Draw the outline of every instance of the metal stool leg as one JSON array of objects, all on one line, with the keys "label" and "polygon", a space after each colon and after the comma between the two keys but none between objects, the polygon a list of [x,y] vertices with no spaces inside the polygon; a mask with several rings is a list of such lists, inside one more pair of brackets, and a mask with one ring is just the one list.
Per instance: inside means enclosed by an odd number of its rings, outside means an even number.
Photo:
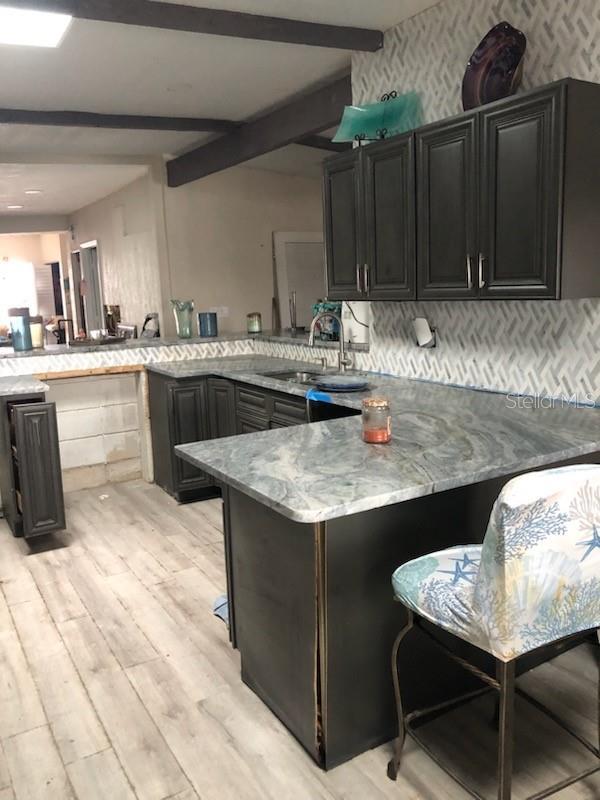
[{"label": "metal stool leg", "polygon": [[407,624],[400,632],[394,644],[392,652],[392,672],[398,721],[398,736],[394,743],[394,756],[388,764],[387,774],[390,779],[395,781],[399,772],[404,744],[406,736],[406,730],[399,681],[398,656],[399,649],[401,642],[414,625],[414,616],[412,611],[408,610]]},{"label": "metal stool leg", "polygon": [[514,724],[515,673],[515,661],[509,662],[497,662],[497,678],[500,685],[499,743],[498,752],[498,800],[511,800],[512,767]]}]

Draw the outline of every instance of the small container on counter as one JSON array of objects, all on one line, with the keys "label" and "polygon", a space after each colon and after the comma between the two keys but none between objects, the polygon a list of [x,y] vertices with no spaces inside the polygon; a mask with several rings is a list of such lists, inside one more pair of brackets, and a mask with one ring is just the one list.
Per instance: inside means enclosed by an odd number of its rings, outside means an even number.
[{"label": "small container on counter", "polygon": [[364,400],[362,404],[362,437],[365,442],[371,444],[388,444],[391,440],[391,417],[389,401],[384,398],[375,398],[371,397]]},{"label": "small container on counter", "polygon": [[43,349],[45,340],[44,335],[43,316],[34,316],[30,318],[30,329],[32,345],[33,349]]},{"label": "small container on counter", "polygon": [[18,352],[32,351],[33,350],[30,326],[30,313],[29,308],[25,307],[19,308],[12,308],[8,310],[13,349]]},{"label": "small container on counter", "polygon": [[252,312],[247,315],[247,333],[262,333],[262,318],[260,312]]},{"label": "small container on counter", "polygon": [[198,332],[200,337],[216,337],[218,334],[217,313],[213,312],[200,312],[198,315]]}]

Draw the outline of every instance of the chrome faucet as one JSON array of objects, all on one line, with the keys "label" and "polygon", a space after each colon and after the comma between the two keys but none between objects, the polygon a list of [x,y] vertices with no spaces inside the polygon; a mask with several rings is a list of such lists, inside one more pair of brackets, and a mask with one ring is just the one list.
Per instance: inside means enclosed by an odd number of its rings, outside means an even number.
[{"label": "chrome faucet", "polygon": [[320,311],[313,319],[311,323],[308,345],[312,348],[315,343],[315,330],[318,322],[324,318],[330,318],[336,320],[339,325],[339,342],[340,346],[338,356],[338,367],[339,371],[344,372],[346,368],[352,365],[352,359],[345,353],[344,328],[341,317],[330,311]]}]

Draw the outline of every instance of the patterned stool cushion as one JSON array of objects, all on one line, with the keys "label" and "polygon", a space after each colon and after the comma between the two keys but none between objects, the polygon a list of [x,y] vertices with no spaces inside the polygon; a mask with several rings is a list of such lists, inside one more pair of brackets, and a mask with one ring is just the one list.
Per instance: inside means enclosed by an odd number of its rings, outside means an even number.
[{"label": "patterned stool cushion", "polygon": [[421,616],[505,661],[575,633],[600,627],[600,465],[579,465],[527,474],[514,479],[505,486],[493,508],[483,545],[452,548],[404,564],[393,574],[393,588],[398,599]]},{"label": "patterned stool cushion", "polygon": [[393,574],[392,581],[396,598],[414,612],[460,637],[481,647],[480,638],[477,634],[478,627],[474,619],[473,602],[475,583],[479,570],[482,550],[482,546],[462,546],[441,551],[408,562],[397,569]]}]

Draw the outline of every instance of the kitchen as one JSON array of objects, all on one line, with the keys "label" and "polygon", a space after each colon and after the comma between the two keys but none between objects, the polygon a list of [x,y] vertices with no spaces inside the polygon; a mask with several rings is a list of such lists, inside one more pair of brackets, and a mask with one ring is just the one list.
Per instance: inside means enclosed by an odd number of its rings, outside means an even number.
[{"label": "kitchen", "polygon": [[[487,2],[472,8],[447,0],[441,3],[383,3],[381,11],[305,11],[315,24],[302,34],[280,19],[280,43],[258,43],[243,22],[235,40],[200,33],[202,14],[183,32],[162,27],[75,19],[60,48],[92,50],[111,35],[115,65],[130,82],[121,49],[178,42],[172,59],[213,59],[225,47],[275,68],[284,53],[289,62],[258,101],[231,62],[224,63],[223,84],[194,106],[171,74],[160,76],[171,117],[212,114],[213,122],[258,116],[249,126],[216,129],[203,141],[198,133],[116,130],[117,118],[88,131],[79,117],[53,118],[54,131],[68,130],[80,164],[141,169],[131,182],[49,221],[67,242],[66,268],[75,334],[90,294],[73,273],[74,253],[96,242],[102,306],[119,306],[121,322],[141,328],[147,312],[157,313],[161,334],[108,344],[87,341],[18,352],[0,348],[3,453],[0,471],[6,525],[2,525],[3,658],[27,702],[21,709],[8,677],[1,691],[8,717],[0,773],[6,797],[38,796],[79,797],[463,797],[468,786],[487,796],[510,797],[511,698],[518,667],[513,797],[561,784],[558,796],[593,797],[598,793],[595,727],[597,592],[585,630],[553,625],[553,637],[513,654],[437,619],[400,584],[409,565],[453,547],[476,547],[496,533],[489,513],[511,477],[565,465],[564,489],[599,458],[600,281],[596,261],[597,71],[589,54],[598,24],[592,3],[577,3],[578,25],[567,24],[555,3],[534,3],[535,14]],[[288,328],[287,291],[277,294],[274,234],[283,231],[322,233],[327,253],[327,299],[343,306],[342,343],[274,327]],[[489,30],[505,18],[528,39],[518,94],[461,112],[461,84],[468,58]],[[391,91],[419,94],[423,116],[404,133],[356,148],[330,141],[346,106],[374,104]],[[28,129],[30,153],[14,151],[11,160],[46,161],[59,146],[58,135],[34,155],[35,136],[48,135],[49,107],[126,114],[100,85],[97,107],[76,99],[89,77],[87,65],[67,104],[60,97],[41,102],[26,85],[24,60],[21,90],[41,115]],[[597,476],[584,515],[572,521],[578,573],[596,581]],[[479,689],[456,656],[490,672],[500,695],[499,723],[493,725],[495,691],[458,706],[457,696]],[[42,214],[28,221],[12,211],[1,220],[6,233],[43,233]],[[525,688],[590,746],[522,702]],[[389,669],[393,644],[411,615],[421,622],[395,655],[396,671]],[[401,765],[396,683],[405,702],[407,740]],[[411,722],[415,710],[450,702],[448,711],[421,725]],[[197,337],[198,311],[216,314],[217,336]],[[247,2],[236,11],[296,15],[272,4]],[[194,301],[192,337],[186,337],[190,314],[174,315],[171,300]],[[327,141],[318,148],[296,143],[317,131]],[[554,478],[549,474],[531,499],[541,503]],[[337,379],[358,383],[358,393],[336,391]],[[390,444],[367,444],[361,436],[389,434]],[[375,402],[361,413],[364,398],[387,398],[392,411]],[[457,586],[468,587],[472,573],[462,566]],[[32,752],[39,756],[39,769],[24,768]],[[0,46],[0,58],[17,59],[11,47]],[[136,113],[156,113],[138,97]],[[496,785],[498,727],[503,741]],[[53,153],[58,175],[68,156]],[[56,673],[66,676],[68,697],[57,684]],[[440,639],[451,650],[450,659],[439,657]],[[355,341],[367,323],[370,341]]]}]

